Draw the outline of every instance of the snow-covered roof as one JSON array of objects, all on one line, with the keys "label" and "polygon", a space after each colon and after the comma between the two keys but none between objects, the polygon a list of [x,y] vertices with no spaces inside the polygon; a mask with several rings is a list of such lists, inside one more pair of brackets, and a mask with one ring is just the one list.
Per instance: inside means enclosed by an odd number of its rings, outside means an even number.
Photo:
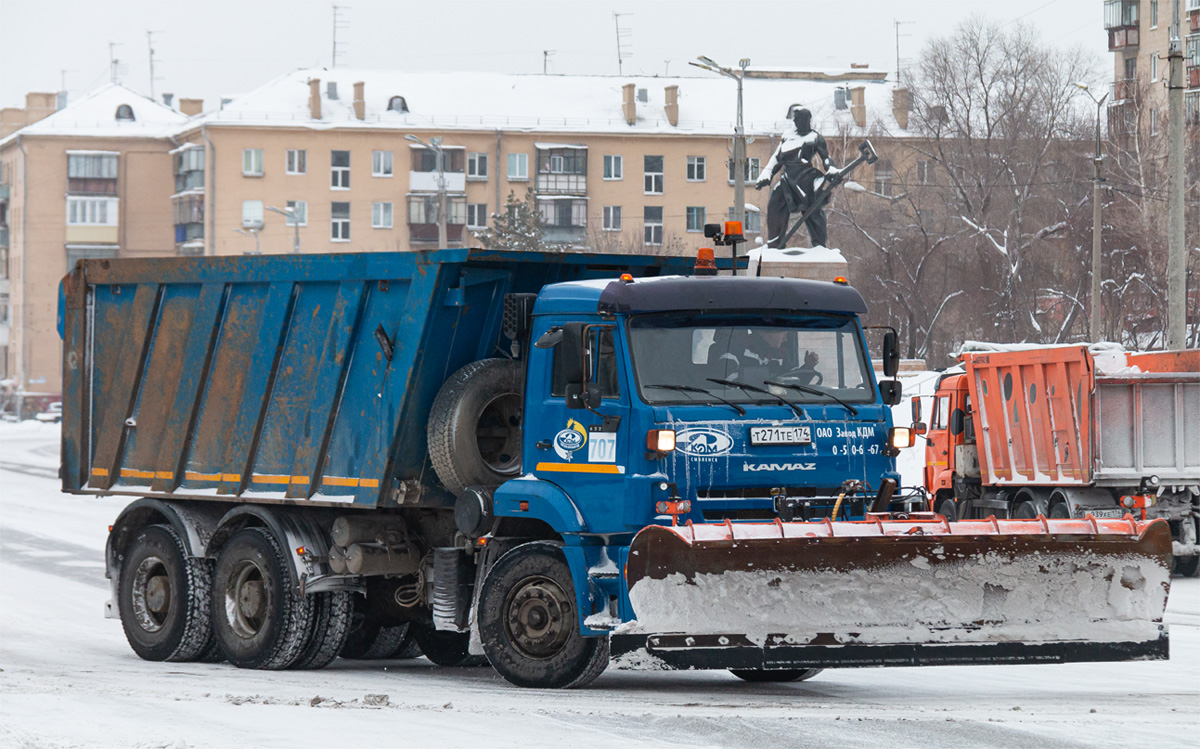
[{"label": "snow-covered roof", "polygon": [[[164,138],[179,132],[190,118],[121,84],[110,83],[96,90],[49,116],[27,126],[0,140],[0,145],[20,135],[106,137]],[[128,105],[134,119],[117,119],[117,111],[123,105]]]},{"label": "snow-covered roof", "polygon": [[[659,77],[509,74],[489,72],[411,72],[339,68],[295,70],[239,97],[200,120],[211,126],[281,126],[325,129],[346,127],[450,130],[495,129],[572,133],[682,133],[726,136],[733,130],[737,92],[733,82],[718,75]],[[895,135],[903,134],[892,116],[892,85],[865,77],[861,80],[808,80],[747,78],[744,82],[744,121],[750,134],[774,134],[791,125],[786,118],[789,106],[798,103],[812,110],[814,127],[827,134],[843,131],[862,136],[878,122]],[[867,128],[857,128],[848,109],[836,110],[834,89],[861,86],[865,89]],[[627,124],[622,112],[623,86],[631,83],[646,91],[647,101],[636,101],[637,124]],[[678,125],[670,125],[665,110],[666,87],[678,86]],[[310,84],[312,79],[320,79],[321,119],[313,120],[309,108]],[[353,107],[355,82],[364,82],[365,117],[357,120]],[[403,96],[409,112],[391,111],[388,105],[393,96]],[[338,99],[327,98],[329,82],[337,83]]]}]

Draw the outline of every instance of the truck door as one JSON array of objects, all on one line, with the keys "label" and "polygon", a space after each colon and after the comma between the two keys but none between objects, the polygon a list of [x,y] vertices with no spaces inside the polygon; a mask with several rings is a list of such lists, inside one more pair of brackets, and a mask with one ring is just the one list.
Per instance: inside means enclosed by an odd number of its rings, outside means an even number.
[{"label": "truck door", "polygon": [[926,485],[930,492],[935,493],[942,489],[951,488],[950,442],[951,438],[948,427],[949,418],[952,408],[952,391],[939,390],[934,400],[929,432],[930,446],[926,469]]},{"label": "truck door", "polygon": [[587,390],[600,392],[599,403],[592,408],[568,408],[565,396],[568,384],[563,373],[563,346],[557,346],[541,374],[541,391],[535,402],[533,392],[529,393],[530,405],[538,403],[539,413],[527,416],[527,444],[534,473],[540,478],[559,485],[593,523],[607,522],[599,517],[612,512],[610,520],[619,521],[623,506],[617,498],[622,496],[629,456],[629,389],[624,380],[624,367],[620,366],[621,346],[614,324],[597,324],[584,327],[584,373]]}]

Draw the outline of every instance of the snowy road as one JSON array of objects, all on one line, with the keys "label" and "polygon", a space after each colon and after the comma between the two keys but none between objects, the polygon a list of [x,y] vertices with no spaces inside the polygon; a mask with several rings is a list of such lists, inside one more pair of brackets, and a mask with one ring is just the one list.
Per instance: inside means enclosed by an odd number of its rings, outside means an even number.
[{"label": "snowy road", "polygon": [[[612,742],[621,746],[751,746],[759,748],[811,745],[914,747],[1035,746],[1196,746],[1200,739],[1200,579],[1174,580],[1167,620],[1171,626],[1172,658],[1169,662],[826,671],[810,682],[778,685],[747,685],[723,673],[657,673],[608,671],[586,690],[548,692],[513,689],[488,669],[438,669],[423,661],[345,662],[317,672],[243,672],[227,665],[165,664],[141,662],[126,645],[119,622],[101,618],[107,591],[101,559],[106,530],[126,499],[68,497],[57,493],[57,428],[36,424],[0,424],[0,747],[318,747],[358,745],[564,747]],[[387,705],[367,705],[366,695],[387,695]]]}]

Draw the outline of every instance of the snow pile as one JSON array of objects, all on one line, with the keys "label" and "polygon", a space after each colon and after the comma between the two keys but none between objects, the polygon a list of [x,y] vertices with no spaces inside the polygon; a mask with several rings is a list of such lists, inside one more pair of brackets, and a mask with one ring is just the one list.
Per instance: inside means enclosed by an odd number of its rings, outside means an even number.
[{"label": "snow pile", "polygon": [[629,592],[638,621],[619,632],[678,632],[692,634],[743,634],[760,644],[770,634],[786,634],[793,643],[805,643],[830,633],[840,643],[1002,642],[1016,640],[1034,642],[1070,639],[1102,642],[1145,641],[1157,639],[1168,590],[1168,571],[1160,564],[1143,556],[1048,553],[1011,556],[987,550],[966,558],[950,560],[934,546],[927,556],[919,554],[885,568],[840,570],[786,571],[768,569],[695,575],[690,581],[681,573],[672,573],[663,580],[642,579]]}]

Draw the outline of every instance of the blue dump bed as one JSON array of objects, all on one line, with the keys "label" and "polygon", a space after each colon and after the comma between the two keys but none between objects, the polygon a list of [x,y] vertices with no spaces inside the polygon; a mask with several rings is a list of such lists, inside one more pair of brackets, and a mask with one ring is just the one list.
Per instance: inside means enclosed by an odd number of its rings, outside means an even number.
[{"label": "blue dump bed", "polygon": [[690,273],[691,258],[506,252],[461,249],[408,253],[106,260],[81,261],[63,283],[64,388],[62,470],[63,491],[316,504],[393,505],[403,501],[408,479],[434,478],[426,454],[426,421],[431,403],[448,376],[467,362],[499,354],[505,294],[538,292],[547,283],[630,274],[637,276]]}]

